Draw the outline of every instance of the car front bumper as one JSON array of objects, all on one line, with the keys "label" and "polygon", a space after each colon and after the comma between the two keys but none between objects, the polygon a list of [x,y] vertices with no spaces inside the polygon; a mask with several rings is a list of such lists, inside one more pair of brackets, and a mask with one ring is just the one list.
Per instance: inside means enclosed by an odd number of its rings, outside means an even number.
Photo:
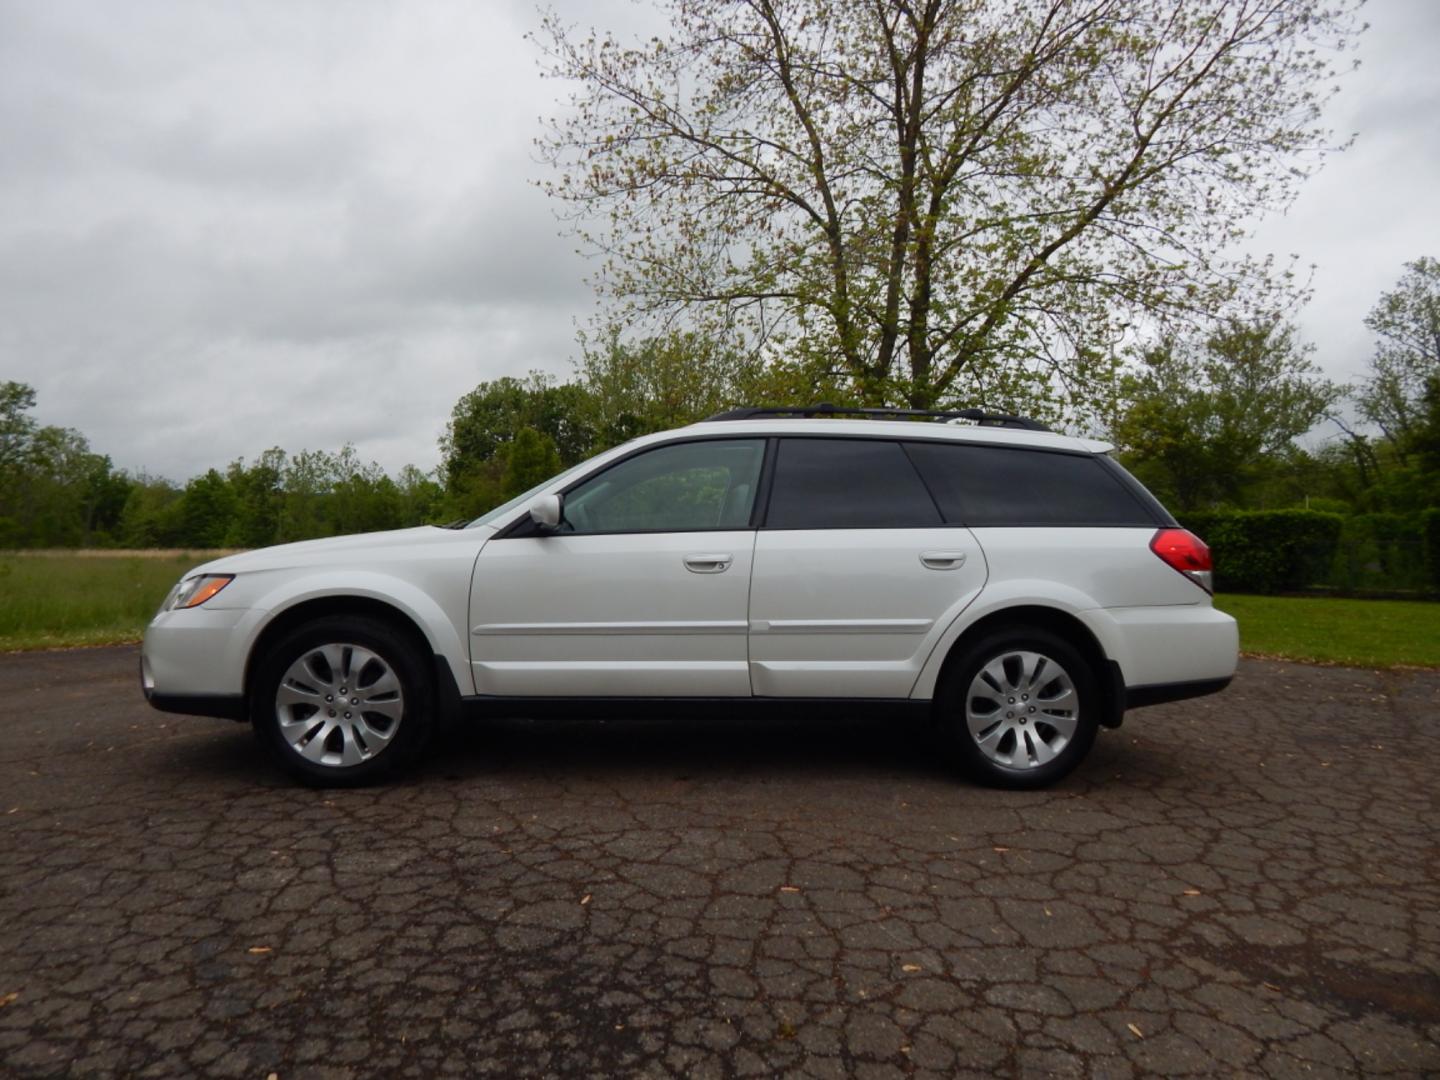
[{"label": "car front bumper", "polygon": [[145,696],[152,706],[163,711],[243,719],[245,667],[250,645],[264,613],[253,609],[213,609],[203,608],[163,612],[155,616],[146,631],[140,659],[140,681]]}]

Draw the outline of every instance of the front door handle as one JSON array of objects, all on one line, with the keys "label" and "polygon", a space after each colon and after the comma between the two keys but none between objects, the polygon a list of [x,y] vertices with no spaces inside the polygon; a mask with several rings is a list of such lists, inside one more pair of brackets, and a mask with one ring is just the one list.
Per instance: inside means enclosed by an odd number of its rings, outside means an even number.
[{"label": "front door handle", "polygon": [[683,561],[687,569],[693,573],[706,574],[720,573],[728,569],[734,559],[730,553],[718,553],[716,554],[698,554],[686,556]]},{"label": "front door handle", "polygon": [[927,568],[937,570],[953,570],[962,567],[966,560],[966,553],[954,551],[928,551],[920,554],[920,562]]}]

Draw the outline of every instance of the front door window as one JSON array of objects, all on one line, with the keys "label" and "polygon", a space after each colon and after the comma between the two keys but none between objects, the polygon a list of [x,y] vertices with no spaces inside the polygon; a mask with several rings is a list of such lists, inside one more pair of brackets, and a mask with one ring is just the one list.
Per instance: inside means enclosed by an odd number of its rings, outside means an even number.
[{"label": "front door window", "polygon": [[630,457],[575,487],[564,497],[565,531],[581,534],[649,532],[687,532],[749,528],[766,441],[759,439],[724,439],[671,444]]}]

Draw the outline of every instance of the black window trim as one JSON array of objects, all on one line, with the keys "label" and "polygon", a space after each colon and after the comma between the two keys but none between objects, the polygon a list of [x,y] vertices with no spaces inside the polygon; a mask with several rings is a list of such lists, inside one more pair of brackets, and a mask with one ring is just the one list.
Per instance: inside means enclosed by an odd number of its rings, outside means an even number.
[{"label": "black window trim", "polygon": [[[764,440],[765,445],[757,491],[748,527],[741,530],[720,528],[689,530],[664,529],[624,530],[557,535],[647,535],[688,532],[781,531],[804,531],[770,526],[768,521],[777,457],[782,439],[819,439],[851,441],[877,441],[898,443],[937,510],[939,525],[883,526],[874,528],[903,529],[940,528],[1087,528],[1130,529],[1146,527],[1174,527],[1174,519],[1146,489],[1106,453],[1060,447],[1028,445],[1018,441],[959,438],[927,437],[921,434],[899,436],[890,432],[842,433],[813,432],[695,434],[643,445],[577,478],[559,490],[562,495],[640,454],[666,447],[693,442]],[[1057,523],[1025,523],[971,526],[967,524],[946,522],[938,500],[906,448],[913,444],[1001,448],[1095,459],[1154,519],[1149,524]],[[495,535],[495,540],[540,536],[523,509],[519,516]]]},{"label": "black window trim", "polygon": [[559,490],[558,495],[567,495],[576,488],[645,453],[684,444],[702,442],[730,442],[741,441],[762,443],[762,464],[749,524],[741,528],[721,527],[698,529],[633,529],[590,531],[582,533],[543,533],[538,530],[523,508],[519,516],[497,533],[493,540],[531,538],[539,536],[595,536],[746,532],[755,530],[756,509],[763,494],[767,496],[767,469],[773,474],[772,455],[777,441],[774,437],[758,433],[738,433],[732,434],[708,434],[687,436],[646,444],[607,462],[602,466],[574,479]]},{"label": "black window trim", "polygon": [[903,455],[919,479],[922,486],[934,505],[942,525],[947,527],[950,523],[946,520],[946,516],[938,498],[926,479],[924,473],[919,467],[911,453],[909,447],[913,443],[921,441],[928,442],[937,442],[941,440],[902,440],[900,444]]},{"label": "black window trim", "polygon": [[781,437],[772,435],[766,437],[765,455],[750,518],[750,528],[757,531],[765,527],[765,522],[768,516]]}]

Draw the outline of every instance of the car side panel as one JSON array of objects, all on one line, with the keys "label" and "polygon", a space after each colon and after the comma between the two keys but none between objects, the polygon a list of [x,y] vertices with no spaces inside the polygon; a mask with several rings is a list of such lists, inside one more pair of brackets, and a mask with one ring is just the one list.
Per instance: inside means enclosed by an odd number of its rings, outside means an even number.
[{"label": "car side panel", "polygon": [[[574,534],[494,540],[485,549],[475,565],[469,634],[476,691],[487,696],[750,696],[751,688],[746,646],[746,619],[755,531],[749,529],[668,533]],[[723,560],[723,568],[706,569],[706,558]]]},{"label": "car side panel", "polygon": [[[761,531],[757,540],[750,606],[750,669],[756,696],[905,698],[939,637],[986,585],[985,556],[968,529],[945,525],[931,528]],[[932,569],[921,561],[927,555],[936,563],[939,556],[955,556],[953,569]]]},{"label": "car side panel", "polygon": [[956,640],[974,623],[1012,607],[1033,606],[1052,608],[1076,617],[1092,629],[1108,657],[1119,663],[1126,686],[1227,677],[1235,670],[1234,621],[1213,608],[1210,595],[1164,563],[1148,548],[1155,528],[1029,527],[973,529],[991,571],[983,596],[942,632],[910,692],[916,698],[932,698],[944,662]]},{"label": "car side panel", "polygon": [[1009,581],[1042,580],[1075,590],[1093,600],[1093,607],[1124,607],[1210,604],[1209,594],[1159,559],[1148,547],[1157,530],[1154,526],[1112,527],[1049,526],[1045,527],[989,527],[972,530],[987,556],[992,585]]}]

